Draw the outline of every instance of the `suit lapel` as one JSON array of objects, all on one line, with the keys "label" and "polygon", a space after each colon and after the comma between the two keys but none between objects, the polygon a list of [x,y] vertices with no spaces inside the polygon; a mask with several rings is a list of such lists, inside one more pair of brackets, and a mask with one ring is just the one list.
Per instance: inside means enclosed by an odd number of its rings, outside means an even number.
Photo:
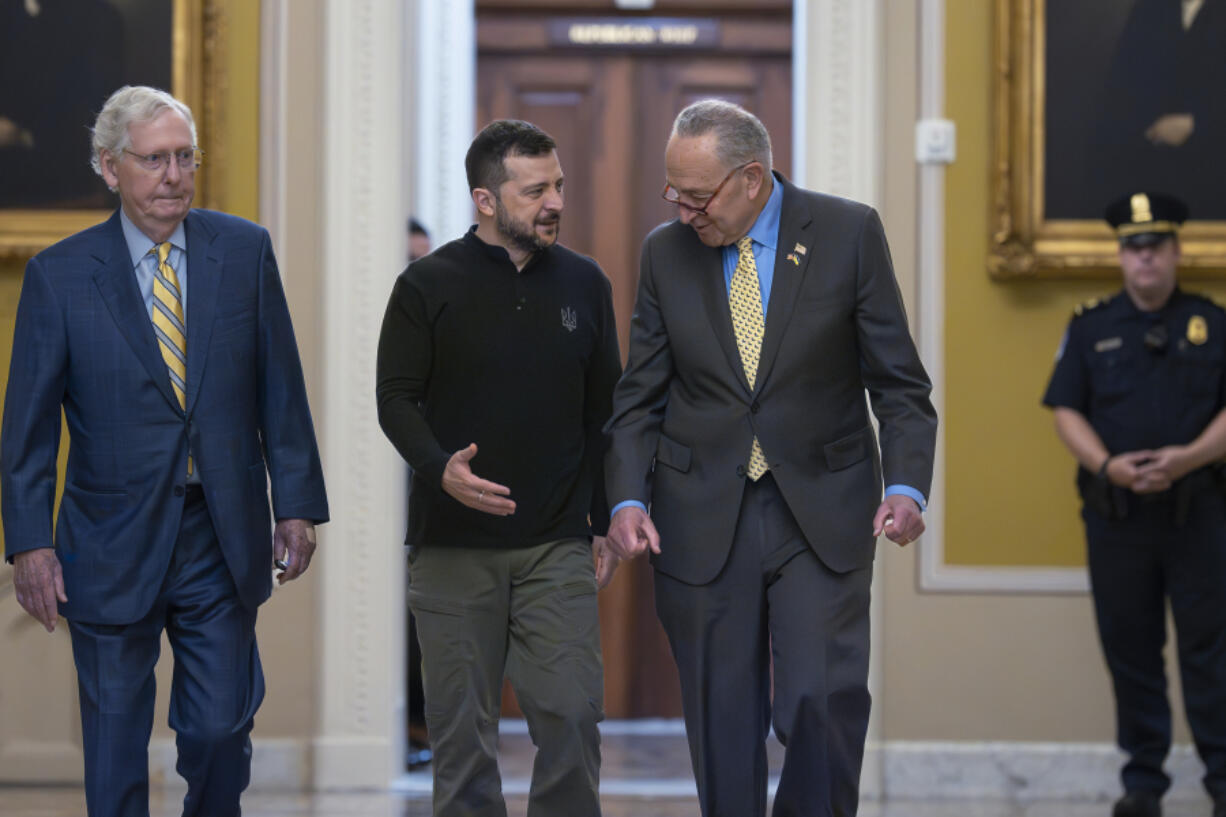
[{"label": "suit lapel", "polygon": [[[755,391],[760,391],[769,375],[794,309],[797,297],[812,257],[816,255],[815,249],[817,228],[808,209],[799,201],[795,189],[778,175],[776,180],[783,185],[784,193],[781,212],[779,232],[769,304],[766,315],[765,332],[761,349]],[[788,259],[790,254],[797,262]]]},{"label": "suit lapel", "polygon": [[216,244],[217,234],[197,212],[191,210],[187,218],[185,228],[187,239],[187,355],[187,409],[190,414],[198,395],[209,348],[222,275],[223,252]]},{"label": "suit lapel", "polygon": [[713,248],[702,244],[693,233],[695,266],[705,309],[713,330],[730,366],[740,382],[748,392],[749,386],[736,342],[724,273],[723,248]]},{"label": "suit lapel", "polygon": [[118,328],[157,387],[177,412],[181,408],[172,390],[166,364],[161,355],[147,309],[140,293],[127,244],[124,238],[117,210],[108,223],[106,232],[110,237],[109,246],[101,247],[95,256],[102,266],[93,274],[94,281]]}]

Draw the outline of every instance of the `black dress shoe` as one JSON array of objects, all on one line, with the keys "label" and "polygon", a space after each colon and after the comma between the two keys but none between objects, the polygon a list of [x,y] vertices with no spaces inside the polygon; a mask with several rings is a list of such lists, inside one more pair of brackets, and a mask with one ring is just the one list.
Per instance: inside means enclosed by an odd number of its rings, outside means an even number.
[{"label": "black dress shoe", "polygon": [[1142,791],[1134,791],[1126,794],[1115,803],[1112,813],[1112,817],[1161,817],[1160,798],[1154,793]]}]

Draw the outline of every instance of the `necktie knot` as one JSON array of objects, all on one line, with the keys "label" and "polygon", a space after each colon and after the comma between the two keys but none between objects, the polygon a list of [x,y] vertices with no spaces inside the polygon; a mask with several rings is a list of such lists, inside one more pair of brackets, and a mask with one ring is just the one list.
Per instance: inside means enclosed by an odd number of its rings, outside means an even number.
[{"label": "necktie knot", "polygon": [[166,264],[172,247],[171,243],[167,241],[156,246],[155,250],[159,265]]},{"label": "necktie knot", "polygon": [[747,235],[737,241],[737,247],[741,256],[752,253],[752,238]]}]

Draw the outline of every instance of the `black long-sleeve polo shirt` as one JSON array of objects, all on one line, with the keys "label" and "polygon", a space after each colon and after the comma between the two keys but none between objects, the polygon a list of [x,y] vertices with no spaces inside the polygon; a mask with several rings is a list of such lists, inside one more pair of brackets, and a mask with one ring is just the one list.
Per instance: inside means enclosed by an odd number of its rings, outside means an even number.
[{"label": "black long-sleeve polo shirt", "polygon": [[[601,471],[605,445],[601,429],[611,413],[612,392],[621,370],[610,283],[594,261],[557,244],[539,252],[518,272],[505,249],[483,243],[473,230],[411,264],[397,279],[384,318],[378,350],[377,389],[379,420],[385,433],[412,468],[407,544],[509,548],[607,532],[608,514]],[[470,464],[474,475],[508,486],[517,509],[512,516],[498,517],[468,508],[444,492],[440,481],[449,456],[475,442],[479,451]]]}]

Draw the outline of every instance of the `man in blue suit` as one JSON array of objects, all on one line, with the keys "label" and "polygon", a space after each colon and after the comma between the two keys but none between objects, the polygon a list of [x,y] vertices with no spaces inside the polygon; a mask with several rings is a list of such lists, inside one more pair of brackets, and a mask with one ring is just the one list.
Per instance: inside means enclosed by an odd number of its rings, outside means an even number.
[{"label": "man in blue suit", "polygon": [[[156,660],[165,630],[175,659],[169,721],[177,735],[178,771],[188,782],[183,815],[235,817],[250,774],[252,720],[265,691],[255,637],[256,607],[270,595],[274,559],[282,584],[304,573],[315,548],[313,526],[329,517],[321,468],[289,314],[267,232],[255,224],[221,213],[191,209],[199,152],[192,113],[183,103],[155,88],[123,87],[108,99],[93,128],[93,166],[121,201],[114,216],[37,254],[27,265],[18,311],[0,444],[1,514],[18,600],[50,632],[61,614],[68,620],[79,681],[87,801],[91,817],[148,817],[147,746],[152,726]],[[63,495],[53,542],[51,521],[62,410],[71,436]],[[269,476],[276,526],[273,530],[268,498]]]}]

